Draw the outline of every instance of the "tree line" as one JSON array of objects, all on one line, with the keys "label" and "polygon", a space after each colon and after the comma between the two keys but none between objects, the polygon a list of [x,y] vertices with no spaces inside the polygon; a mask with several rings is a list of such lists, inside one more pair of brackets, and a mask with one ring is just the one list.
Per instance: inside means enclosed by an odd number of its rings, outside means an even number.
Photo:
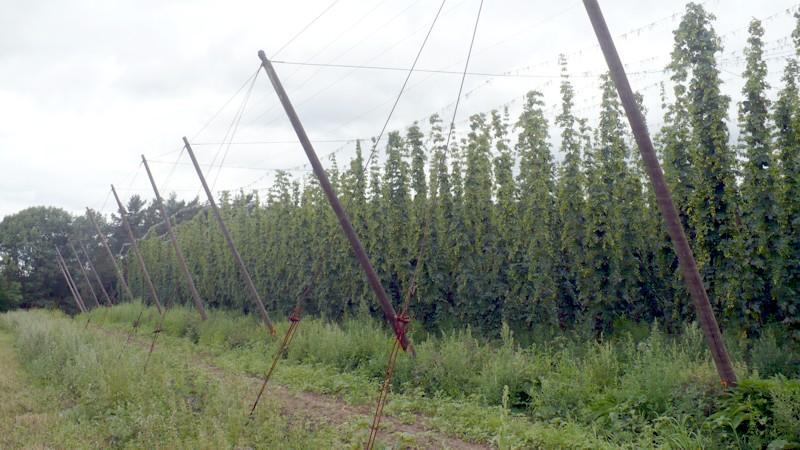
[{"label": "tree line", "polygon": [[[507,110],[473,115],[464,136],[445,149],[447,127],[438,116],[431,117],[424,133],[418,124],[388,135],[383,161],[367,157],[359,142],[355,156],[342,167],[332,158],[327,171],[390,296],[398,306],[415,278],[417,288],[411,306],[412,320],[429,329],[467,324],[493,334],[506,322],[517,328],[585,329],[597,333],[610,332],[623,321],[658,322],[677,329],[694,314],[671,246],[610,77],[602,76],[600,112],[596,127],[575,112],[574,91],[563,57],[559,115],[549,124],[541,92],[528,92],[520,116],[511,118]],[[738,104],[738,139],[733,143],[727,126],[730,99],[722,93],[717,57],[722,48],[710,14],[701,5],[690,3],[676,31],[669,69],[671,93],[662,88],[664,125],[653,134],[665,174],[719,321],[755,333],[764,323],[779,322],[800,330],[800,100],[797,57],[788,57],[777,98],[769,99],[762,24],[751,20],[745,55],[744,85]],[[280,171],[264,196],[256,192],[223,193],[219,206],[270,310],[288,312],[306,287],[312,286],[312,295],[301,299],[305,311],[335,320],[364,312],[378,314],[373,298],[317,182],[311,175],[299,179]],[[170,212],[183,211],[176,230],[201,294],[210,306],[251,311],[246,292],[215,222],[196,200],[187,205],[172,198]],[[140,244],[153,279],[166,303],[184,303],[190,300],[171,248],[158,224],[162,219],[152,206],[134,195],[128,204],[137,237],[154,228]],[[124,257],[125,269],[133,290],[144,298],[149,297],[134,257]],[[116,250],[123,250],[125,238],[117,216],[112,216],[106,226]],[[2,235],[7,219],[0,226],[0,259],[7,282],[9,258]],[[791,34],[800,49],[800,26]],[[558,148],[551,145],[551,133],[560,135]]]}]

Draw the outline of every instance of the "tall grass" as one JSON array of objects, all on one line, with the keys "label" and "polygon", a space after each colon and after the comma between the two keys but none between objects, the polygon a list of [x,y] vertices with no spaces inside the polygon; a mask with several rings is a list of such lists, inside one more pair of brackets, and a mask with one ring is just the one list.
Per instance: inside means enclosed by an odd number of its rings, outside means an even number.
[{"label": "tall grass", "polygon": [[[303,422],[291,422],[281,416],[279,407],[269,403],[259,410],[255,422],[249,423],[245,413],[252,387],[233,380],[221,380],[195,368],[182,354],[163,349],[155,353],[146,373],[141,372],[145,353],[137,348],[121,352],[121,340],[84,326],[85,321],[72,321],[54,312],[35,311],[0,314],[0,326],[12,331],[17,349],[26,369],[39,385],[59,391],[67,419],[61,429],[54,430],[43,444],[50,447],[71,448],[86,442],[88,432],[95,448],[249,448],[311,448],[334,447],[341,445],[334,430],[326,429],[308,430]],[[128,322],[136,309],[130,305],[122,305],[105,310],[103,319]]]},{"label": "tall grass", "polygon": [[[704,447],[734,443],[747,446],[750,441],[732,439],[731,424],[714,415],[727,408],[724,401],[732,395],[721,386],[701,333],[695,325],[688,325],[680,335],[668,335],[655,325],[643,339],[625,334],[601,341],[568,335],[521,346],[506,327],[500,341],[487,341],[474,335],[469,329],[416,338],[417,358],[399,357],[394,379],[394,391],[427,398],[463,400],[524,415],[536,423],[577,426],[616,445],[635,442],[650,446]],[[383,376],[391,338],[383,324],[367,319],[352,319],[336,325],[318,319],[304,318],[287,355],[288,363],[333,369],[342,381],[353,375],[375,387]],[[758,341],[729,340],[738,375],[744,380],[760,380],[760,393],[769,399],[765,414],[769,422],[756,431],[737,431],[774,440],[800,441],[793,426],[800,420],[790,400],[800,397],[798,382],[786,379],[798,376],[798,352],[789,341],[782,341],[769,329]],[[165,328],[169,335],[187,338],[208,350],[234,361],[233,366],[251,372],[261,372],[277,341],[267,338],[254,317],[235,316],[228,312],[211,311],[209,320],[201,323],[191,309],[180,307],[168,311]],[[132,321],[139,305],[97,309],[92,313],[93,321],[122,324]],[[151,311],[146,315],[148,326],[153,327],[156,317]],[[279,333],[288,325],[280,322]],[[761,374],[774,376],[761,381]]]}]

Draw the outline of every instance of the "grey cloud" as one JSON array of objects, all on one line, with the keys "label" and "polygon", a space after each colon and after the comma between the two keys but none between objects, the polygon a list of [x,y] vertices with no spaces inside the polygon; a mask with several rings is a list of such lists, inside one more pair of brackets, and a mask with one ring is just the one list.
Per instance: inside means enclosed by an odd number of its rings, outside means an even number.
[{"label": "grey cloud", "polygon": [[[271,55],[330,1],[284,2],[242,1],[172,1],[33,0],[4,3],[0,23],[0,217],[32,204],[50,204],[80,213],[84,206],[101,207],[111,182],[123,188],[126,196],[135,193],[151,197],[145,176],[137,166],[141,152],[154,157],[178,149],[181,136],[194,134],[257,68],[256,50],[263,48]],[[570,71],[598,73],[606,70],[580,2],[537,2],[511,0],[485,3],[471,66],[473,71],[500,72],[516,68],[525,73],[557,74],[556,57],[560,51],[570,52]],[[341,0],[328,14],[282,52],[279,59],[329,61],[342,63],[409,66],[439,1]],[[377,135],[405,74],[360,70],[303,104],[303,100],[348,72],[342,69],[295,69],[279,65],[279,71],[312,138],[345,138]],[[621,0],[603,5],[610,26],[615,35],[644,25],[642,32],[616,40],[625,61],[631,62],[669,53],[675,21],[662,21],[650,30],[647,25],[682,10],[685,2]],[[487,85],[482,77],[469,77],[465,84],[465,97],[456,120],[459,132],[467,129],[463,120],[473,113],[487,111],[510,100],[512,119],[525,92],[535,87],[543,91],[551,119],[558,101],[558,79],[495,79]],[[418,65],[422,68],[462,68],[478,0],[449,0]],[[453,110],[441,109],[454,101],[459,77],[414,75],[389,127],[398,130],[439,110],[447,122]],[[279,107],[258,117],[278,102],[262,73],[235,140],[292,140],[294,135]],[[742,49],[749,17],[763,17],[793,5],[789,0],[754,2],[709,0],[705,5],[719,16],[715,25],[720,34],[739,27],[741,31],[726,41],[728,49]],[[306,163],[296,143],[232,147],[225,163],[232,166],[288,167]],[[170,165],[154,164],[157,180],[181,196],[193,197],[199,187],[190,166],[180,165],[169,178]],[[270,176],[255,170],[223,169],[216,188],[243,186],[265,176],[254,187],[269,186]],[[579,113],[591,118],[596,115],[596,79],[575,78]],[[221,140],[240,102],[237,97],[196,140],[208,142]],[[657,131],[661,118],[657,87],[644,91],[651,130]],[[766,41],[787,36],[793,24],[791,17],[780,17],[767,24]],[[725,72],[726,92],[735,99],[742,80]],[[650,85],[666,75],[631,76],[635,89]],[[783,63],[770,60],[771,84],[778,86]],[[198,155],[206,164],[215,156],[216,146],[198,146]],[[638,70],[663,68],[663,60],[635,64]],[[341,168],[354,150],[350,144],[336,156]],[[343,146],[339,143],[317,143],[318,151],[324,154]],[[741,64],[726,64],[727,72],[741,73]],[[157,159],[173,161],[179,153],[170,153]]]}]

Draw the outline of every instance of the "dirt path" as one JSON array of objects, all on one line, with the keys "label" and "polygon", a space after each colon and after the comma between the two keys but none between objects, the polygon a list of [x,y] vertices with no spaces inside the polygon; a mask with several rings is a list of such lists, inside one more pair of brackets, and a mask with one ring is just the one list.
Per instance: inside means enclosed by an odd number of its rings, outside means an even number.
[{"label": "dirt path", "polygon": [[[356,406],[348,404],[340,399],[316,393],[293,391],[271,379],[265,394],[281,403],[284,414],[296,416],[318,423],[322,422],[334,426],[339,426],[354,422],[371,423],[373,416],[373,405]],[[413,423],[406,423],[390,416],[384,416],[381,422],[381,431],[378,437],[379,441],[387,442],[398,448],[407,448],[405,442],[415,442],[410,448],[427,448],[465,450],[492,448],[487,445],[468,442],[444,434],[428,424],[428,417],[416,413]],[[263,381],[263,379],[227,370],[213,364],[211,357],[196,352],[189,356],[197,367],[222,379],[233,377],[246,382],[252,386],[253,392],[257,392]],[[130,341],[146,350],[150,347],[150,340],[141,336],[136,336]],[[128,338],[125,333],[95,326],[94,328],[122,340]],[[159,340],[159,345],[168,345]]]}]

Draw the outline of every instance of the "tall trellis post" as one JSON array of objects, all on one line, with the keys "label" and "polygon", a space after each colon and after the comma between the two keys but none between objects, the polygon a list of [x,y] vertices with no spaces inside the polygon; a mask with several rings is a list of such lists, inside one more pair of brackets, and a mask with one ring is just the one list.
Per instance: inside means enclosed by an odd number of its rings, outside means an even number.
[{"label": "tall trellis post", "polygon": [[91,295],[97,307],[101,307],[99,301],[93,286],[86,270],[76,250],[72,243],[68,243],[68,246],[77,262],[84,279],[89,289]]},{"label": "tall trellis post", "polygon": [[650,137],[644,118],[638,106],[623,66],[597,0],[582,0],[589,17],[600,45],[635,138],[656,196],[657,203],[666,224],[668,233],[672,241],[686,285],[690,293],[697,316],[709,347],[719,375],[724,384],[731,386],[736,384],[736,377],[712,308],[695,260],[682,226]]},{"label": "tall trellis post", "polygon": [[207,320],[207,316],[203,302],[197,289],[174,231],[170,222],[170,218],[167,212],[153,177],[146,159],[143,154],[141,158],[153,190],[157,204],[161,213],[170,239],[176,254],[176,256],[190,291],[195,306],[202,320]]},{"label": "tall trellis post", "polygon": [[117,203],[122,223],[130,240],[132,249],[139,264],[143,275],[151,295],[158,310],[161,315],[163,312],[163,307],[151,278],[143,257],[140,251],[139,247],[128,218],[128,213],[126,209],[123,205],[117,193],[113,184],[112,183],[111,189]]},{"label": "tall trellis post", "polygon": [[263,302],[255,286],[249,271],[246,267],[242,258],[221,215],[219,208],[207,183],[189,142],[187,138],[183,137],[184,145],[195,169],[206,194],[213,213],[217,221],[221,231],[238,267],[240,274],[244,281],[251,299],[256,305],[262,320],[264,324],[272,335],[275,335],[275,330],[267,312]]},{"label": "tall trellis post", "polygon": [[92,261],[88,251],[82,241],[79,244],[90,269],[94,276],[104,298],[108,306],[113,306],[113,302],[112,302],[108,293]]},{"label": "tall trellis post", "polygon": [[79,293],[75,289],[69,276],[67,267],[63,263],[60,252],[56,247],[57,256],[56,254],[56,262],[59,269],[62,274],[80,312],[85,313],[88,311],[83,304]]},{"label": "tall trellis post", "polygon": [[88,310],[78,287],[73,277],[72,276],[65,259],[58,248],[56,246],[56,251],[58,259],[60,263],[71,286],[74,291],[77,298],[83,307],[85,311],[89,311]]},{"label": "tall trellis post", "polygon": [[259,50],[258,55],[274,89],[294,129],[325,195],[339,222],[341,227],[351,246],[358,262],[364,272],[371,287],[382,309],[385,320],[389,323],[404,350],[413,350],[406,334],[407,321],[401,320],[397,315],[376,272],[353,227],[349,217],[342,205],[307,135],[301,122],[272,65],[263,50]]},{"label": "tall trellis post", "polygon": [[116,258],[109,245],[106,236],[102,232],[94,216],[94,212],[87,207],[87,214],[89,217],[114,268],[119,281],[130,301],[134,301],[134,297],[117,262]]}]

